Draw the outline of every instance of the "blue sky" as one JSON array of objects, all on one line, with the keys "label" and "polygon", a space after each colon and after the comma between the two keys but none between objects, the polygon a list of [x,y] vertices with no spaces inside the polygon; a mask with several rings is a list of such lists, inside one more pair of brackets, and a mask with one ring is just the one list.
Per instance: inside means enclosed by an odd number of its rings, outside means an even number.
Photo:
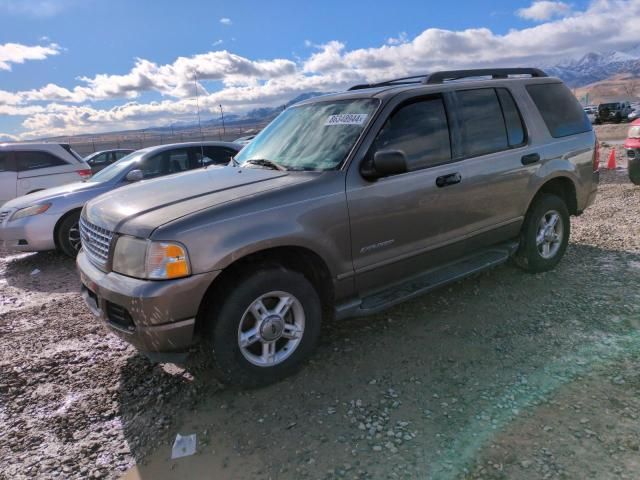
[{"label": "blue sky", "polygon": [[0,132],[9,138],[95,132],[167,124],[187,117],[193,95],[193,70],[198,72],[205,116],[220,102],[239,114],[252,108],[282,103],[305,90],[336,90],[359,80],[371,80],[432,69],[474,66],[554,62],[595,50],[630,47],[629,39],[617,38],[602,18],[638,18],[640,0],[576,0],[572,1],[528,0],[397,0],[393,2],[335,1],[309,2],[291,1],[265,2],[238,0],[233,1],[21,0],[0,0]]}]

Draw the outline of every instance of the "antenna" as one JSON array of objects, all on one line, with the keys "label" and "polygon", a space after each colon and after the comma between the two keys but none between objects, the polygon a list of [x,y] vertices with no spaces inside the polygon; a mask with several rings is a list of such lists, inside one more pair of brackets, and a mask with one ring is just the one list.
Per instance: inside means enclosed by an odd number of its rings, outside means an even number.
[{"label": "antenna", "polygon": [[[225,127],[224,118],[223,108],[221,104],[220,103],[219,107],[221,115],[222,125],[222,129],[223,133],[222,135],[226,136],[226,131]],[[219,138],[222,140],[222,137]]]},{"label": "antenna", "polygon": [[204,166],[204,160],[205,156],[204,155],[203,142],[204,140],[202,130],[200,113],[199,106],[199,97],[198,90],[197,75],[197,71],[198,70],[194,69],[194,82],[196,98],[196,102],[198,121],[199,128],[201,139],[200,147],[201,153],[201,161]]},{"label": "antenna", "polygon": [[197,72],[194,68],[194,82],[196,98],[196,102],[198,121],[199,129],[201,137],[201,141],[203,141],[203,137],[202,130],[200,113],[199,106],[199,98],[198,89],[197,76]]}]

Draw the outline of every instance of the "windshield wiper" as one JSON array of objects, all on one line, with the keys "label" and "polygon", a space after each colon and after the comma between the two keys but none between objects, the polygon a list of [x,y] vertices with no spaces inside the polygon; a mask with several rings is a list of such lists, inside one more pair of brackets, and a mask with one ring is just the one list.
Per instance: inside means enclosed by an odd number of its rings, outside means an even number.
[{"label": "windshield wiper", "polygon": [[244,163],[257,165],[262,166],[276,170],[282,171],[286,171],[287,169],[283,166],[277,163],[267,159],[250,159]]}]

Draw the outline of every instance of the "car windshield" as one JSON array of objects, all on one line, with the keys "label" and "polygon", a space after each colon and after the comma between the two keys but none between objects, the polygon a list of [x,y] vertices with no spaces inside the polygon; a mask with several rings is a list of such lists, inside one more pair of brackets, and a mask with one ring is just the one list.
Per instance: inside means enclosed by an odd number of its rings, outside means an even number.
[{"label": "car windshield", "polygon": [[279,167],[288,170],[311,170],[318,171],[335,169],[343,162],[373,114],[379,103],[377,99],[357,99],[340,101],[321,102],[289,108],[282,113],[247,145],[236,157],[237,162],[246,167],[270,168]]},{"label": "car windshield", "polygon": [[602,104],[598,107],[601,109],[615,109],[619,108],[619,104],[617,103],[609,103],[605,104]]},{"label": "car windshield", "polygon": [[104,182],[109,181],[118,176],[131,167],[131,165],[139,161],[143,154],[142,153],[134,152],[117,161],[100,171],[87,180],[90,182]]}]

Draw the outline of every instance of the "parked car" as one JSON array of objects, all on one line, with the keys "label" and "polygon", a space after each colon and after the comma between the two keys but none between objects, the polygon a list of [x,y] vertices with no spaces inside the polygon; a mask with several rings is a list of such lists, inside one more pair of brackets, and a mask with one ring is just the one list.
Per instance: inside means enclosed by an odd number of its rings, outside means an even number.
[{"label": "parked car", "polygon": [[610,121],[615,123],[619,123],[623,120],[626,120],[631,111],[631,107],[629,101],[618,102],[602,103],[598,105],[598,109],[597,122],[601,123]]},{"label": "parked car", "polygon": [[248,144],[254,139],[256,135],[254,133],[253,135],[249,135],[237,138],[234,142],[240,145],[244,146]]},{"label": "parked car", "polygon": [[588,120],[589,118],[590,123],[595,124],[597,121],[597,115],[598,111],[596,106],[588,106],[583,108],[584,111],[587,116]]},{"label": "parked car", "polygon": [[106,150],[95,152],[85,157],[84,160],[90,165],[91,169],[94,174],[108,166],[135,151],[131,149],[112,149],[110,150]]},{"label": "parked car", "polygon": [[[37,251],[58,249],[74,258],[80,247],[80,232],[78,223],[81,209],[86,201],[104,193],[135,182],[182,172],[210,165],[228,164],[230,158],[240,150],[239,146],[226,142],[194,142],[158,146],[142,149],[110,165],[86,181],[54,188],[16,199],[5,204],[0,211],[0,243],[9,250],[24,251]],[[162,191],[151,195],[162,195]]]},{"label": "parked car", "polygon": [[[318,338],[323,317],[342,318],[370,314],[513,258],[527,272],[542,272],[554,268],[564,255],[570,232],[570,215],[580,215],[594,200],[597,191],[599,159],[595,134],[575,97],[562,82],[536,69],[494,69],[446,72],[353,87],[350,91],[307,100],[286,109],[236,156],[234,165],[140,184],[95,198],[85,205],[80,222],[83,248],[77,258],[86,303],[114,332],[157,361],[182,361],[190,347],[203,340],[222,381],[247,386],[266,385],[293,373],[311,353]],[[471,79],[490,75],[490,80]]]},{"label": "parked car", "polygon": [[630,122],[640,118],[640,107],[639,107],[635,109],[634,109],[628,114],[627,118]]},{"label": "parked car", "polygon": [[631,124],[624,145],[627,154],[628,168],[628,174],[631,182],[636,185],[640,185],[640,119],[636,119]]},{"label": "parked car", "polygon": [[50,143],[9,143],[0,145],[0,206],[11,199],[48,188],[57,186],[89,178],[92,174],[89,166],[68,144]]}]

